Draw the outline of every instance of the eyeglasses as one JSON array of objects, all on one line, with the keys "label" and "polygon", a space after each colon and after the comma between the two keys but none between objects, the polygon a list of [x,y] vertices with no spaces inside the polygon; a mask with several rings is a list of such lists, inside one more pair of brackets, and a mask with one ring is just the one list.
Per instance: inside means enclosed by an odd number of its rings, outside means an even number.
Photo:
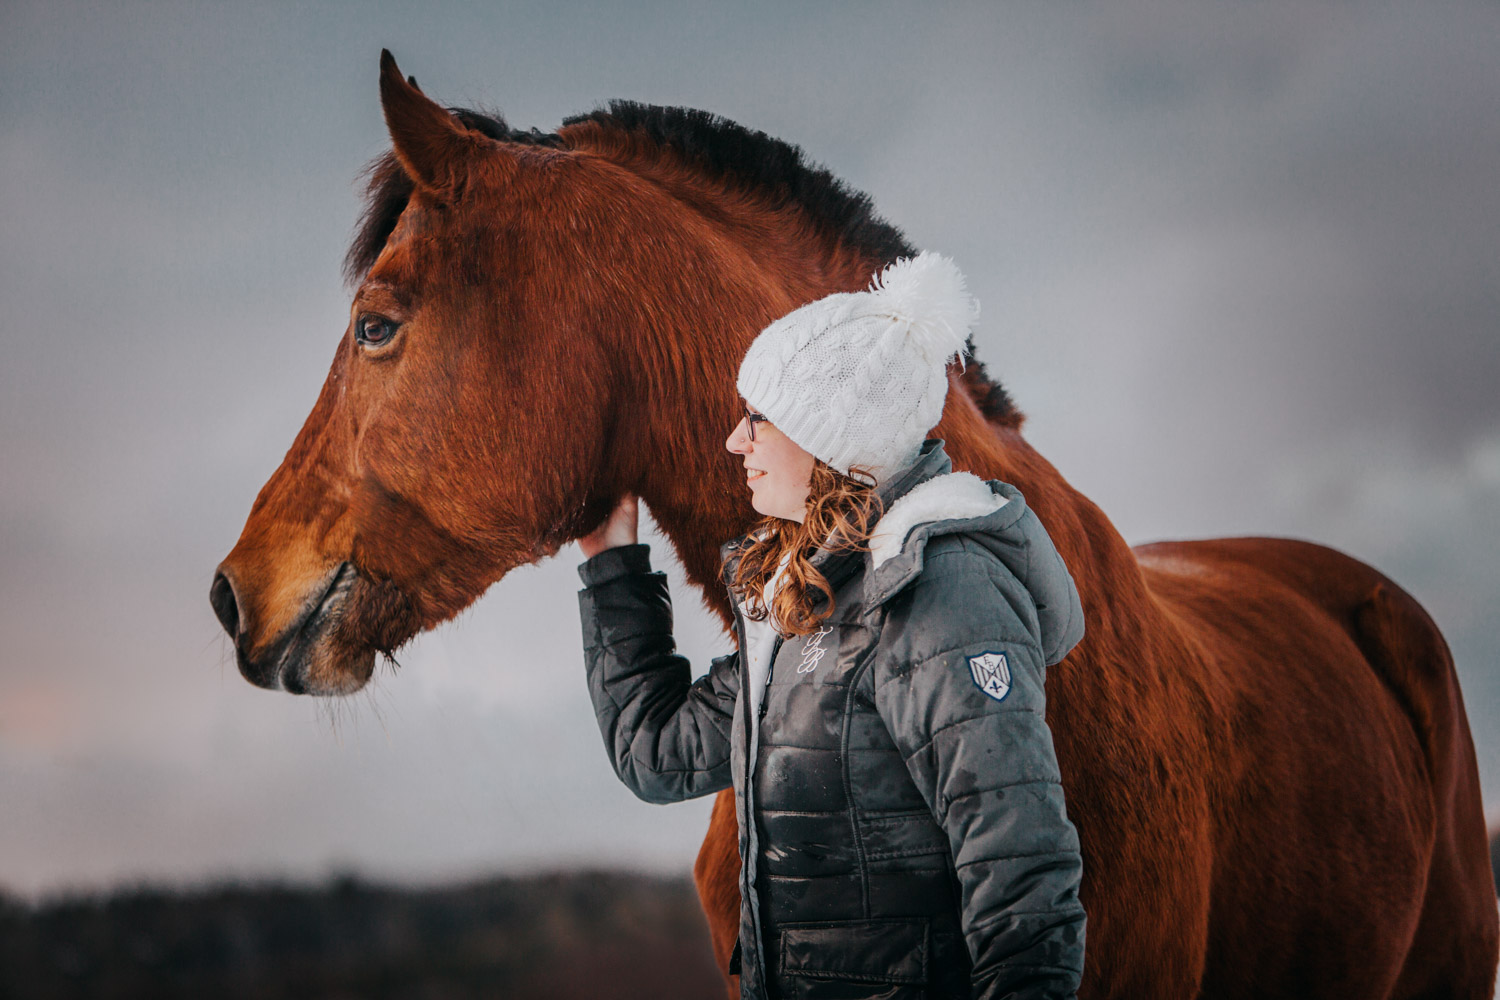
[{"label": "eyeglasses", "polygon": [[756,441],[755,432],[755,423],[765,421],[769,419],[763,414],[753,412],[746,403],[744,410],[744,418],[746,422],[748,438],[752,442]]}]

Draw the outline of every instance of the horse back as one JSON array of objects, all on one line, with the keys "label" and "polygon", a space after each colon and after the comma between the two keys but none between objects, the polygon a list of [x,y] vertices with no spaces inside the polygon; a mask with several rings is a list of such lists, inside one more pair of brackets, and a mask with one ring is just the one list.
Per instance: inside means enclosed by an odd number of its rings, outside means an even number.
[{"label": "horse back", "polygon": [[1451,655],[1436,625],[1414,598],[1372,567],[1334,549],[1310,542],[1279,538],[1247,537],[1180,542],[1158,542],[1133,549],[1149,581],[1154,574],[1156,598],[1169,605],[1187,603],[1187,598],[1164,584],[1163,577],[1194,577],[1193,596],[1230,601],[1241,608],[1251,601],[1272,605],[1285,628],[1268,630],[1273,637],[1290,625],[1287,604],[1320,609],[1330,630],[1343,633],[1358,648],[1369,668],[1386,685],[1409,720],[1429,770],[1438,770],[1453,726],[1452,697],[1458,688]]}]

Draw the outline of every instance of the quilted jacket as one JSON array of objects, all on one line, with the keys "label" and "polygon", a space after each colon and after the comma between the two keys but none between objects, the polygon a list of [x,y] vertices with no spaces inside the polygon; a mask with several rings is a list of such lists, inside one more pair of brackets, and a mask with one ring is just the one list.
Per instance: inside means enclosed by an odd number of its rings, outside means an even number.
[{"label": "quilted jacket", "polygon": [[[768,685],[752,700],[738,651],[716,659],[698,680],[675,648],[666,577],[651,571],[645,544],[605,550],[579,568],[586,587],[580,595],[588,685],[607,750],[621,780],[647,802],[671,802],[735,787],[741,863],[741,927],[735,962],[744,998],[1073,997],[1083,968],[1085,916],[1077,895],[1083,866],[1076,831],[1068,819],[1045,708],[1044,673],[1083,637],[1082,611],[1072,579],[1039,521],[1014,486],[953,472],[939,439],[926,442],[915,465],[881,489],[885,510],[868,553],[818,553],[812,558],[834,590],[834,612],[815,633],[775,642]],[[741,539],[724,546],[724,580],[732,579]],[[747,622],[734,602],[736,635],[745,650]]]}]

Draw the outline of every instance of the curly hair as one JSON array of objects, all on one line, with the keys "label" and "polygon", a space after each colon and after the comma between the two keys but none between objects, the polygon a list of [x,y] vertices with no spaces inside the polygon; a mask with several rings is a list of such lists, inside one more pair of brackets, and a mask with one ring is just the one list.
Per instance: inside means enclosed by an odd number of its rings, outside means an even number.
[{"label": "curly hair", "polygon": [[[749,542],[740,549],[740,558],[731,586],[750,619],[760,621],[771,615],[777,628],[786,636],[808,635],[836,610],[832,590],[823,574],[810,564],[810,558],[821,548],[836,552],[867,551],[872,527],[884,507],[874,487],[856,476],[874,480],[861,468],[850,469],[850,475],[841,474],[820,460],[815,460],[810,479],[806,518],[801,523],[774,516],[764,517],[749,534]],[[776,573],[784,558],[788,561],[769,609],[762,598],[767,583]],[[827,597],[821,610],[813,606],[818,591]]]}]

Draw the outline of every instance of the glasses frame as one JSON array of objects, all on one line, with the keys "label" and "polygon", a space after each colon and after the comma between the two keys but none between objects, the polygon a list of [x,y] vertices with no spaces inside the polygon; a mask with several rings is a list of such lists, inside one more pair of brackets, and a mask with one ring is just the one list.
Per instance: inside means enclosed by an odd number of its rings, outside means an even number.
[{"label": "glasses frame", "polygon": [[755,423],[769,420],[764,414],[756,413],[750,409],[748,402],[744,406],[744,418],[746,422],[748,439],[752,442],[756,441],[755,428]]}]

